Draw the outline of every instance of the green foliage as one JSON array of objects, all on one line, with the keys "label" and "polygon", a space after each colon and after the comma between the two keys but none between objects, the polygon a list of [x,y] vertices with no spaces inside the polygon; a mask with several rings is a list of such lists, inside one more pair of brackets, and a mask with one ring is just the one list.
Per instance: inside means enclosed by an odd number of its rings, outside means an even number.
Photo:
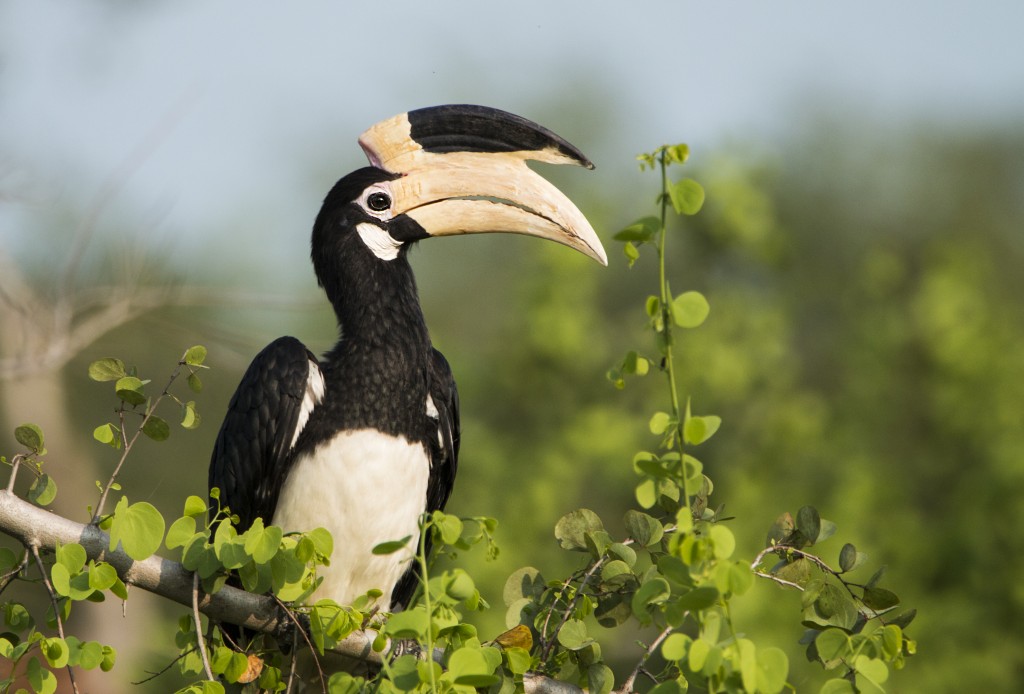
[{"label": "green foliage", "polygon": [[[388,616],[371,614],[380,592],[371,592],[349,607],[315,599],[319,568],[329,561],[333,542],[324,529],[289,534],[259,522],[239,533],[227,508],[209,509],[200,497],[189,497],[164,537],[165,521],[152,505],[119,497],[112,515],[101,515],[108,492],[120,491],[117,474],[140,433],[159,442],[171,435],[170,417],[155,414],[162,402],[177,402],[182,428],[193,429],[200,421],[194,401],[182,401],[169,390],[180,374],[191,392],[200,392],[205,348],[189,348],[161,393],[119,359],[104,359],[89,365],[91,379],[114,384],[117,418],[94,429],[94,439],[123,453],[109,481],[103,485],[94,518],[133,559],[148,557],[162,543],[200,577],[202,590],[216,594],[232,574],[246,591],[274,594],[308,625],[308,642],[319,656],[366,624],[380,631],[373,648],[383,651],[387,638],[416,644],[385,660],[378,676],[368,679],[346,673],[331,674],[326,688],[332,692],[514,691],[528,672],[539,672],[598,693],[633,688],[639,675],[650,679],[657,693],[689,690],[782,692],[792,667],[785,652],[756,640],[736,619],[731,606],[751,590],[756,576],[800,591],[798,611],[808,655],[834,676],[822,691],[875,691],[917,650],[905,632],[914,611],[895,614],[901,600],[880,584],[880,572],[861,582],[853,580],[868,558],[849,542],[839,550],[836,570],[810,552],[837,530],[810,505],[780,519],[770,531],[768,546],[753,563],[736,557],[740,542],[722,507],[709,505],[715,488],[692,448],[705,445],[722,427],[721,417],[691,412],[691,398],[680,398],[678,355],[690,342],[685,331],[712,323],[709,302],[700,291],[672,292],[668,279],[668,212],[694,216],[705,204],[704,188],[688,177],[672,181],[667,172],[688,160],[689,148],[678,144],[641,156],[641,165],[661,170],[660,216],[646,216],[617,234],[631,267],[648,248],[658,256],[658,291],[642,303],[654,343],[651,350],[630,349],[607,376],[620,391],[633,379],[659,373],[667,386],[667,401],[646,418],[654,442],[633,456],[635,508],[626,510],[621,521],[606,523],[597,512],[584,508],[565,514],[553,528],[557,545],[578,559],[580,566],[567,577],[547,580],[538,568],[524,567],[508,577],[503,593],[507,631],[488,641],[464,616],[487,607],[476,578],[459,566],[437,570],[426,555],[424,538],[430,536],[439,554],[453,555],[481,545],[493,559],[495,520],[434,513],[424,518],[416,557],[423,579],[420,597],[407,611]],[[182,672],[195,682],[181,692],[222,692],[224,685],[206,676],[272,691],[285,691],[290,663],[277,641],[261,635],[246,643],[234,643],[215,625],[196,624],[190,614],[181,618],[176,637]],[[45,692],[55,667],[112,667],[114,654],[102,645],[42,636],[21,606],[10,602],[10,621],[28,636],[0,639],[0,648]],[[57,599],[51,622],[66,620],[75,601],[128,596],[124,584],[108,563],[89,561],[80,545],[58,547],[45,576]],[[616,674],[607,661],[607,636],[627,624],[644,631],[633,672]],[[36,463],[43,453],[42,432],[22,427],[15,439],[27,449],[16,464]],[[36,503],[48,503],[56,491],[38,465]],[[378,555],[405,551],[411,538],[397,538],[374,548]],[[19,567],[17,555],[0,554],[0,566]]]}]

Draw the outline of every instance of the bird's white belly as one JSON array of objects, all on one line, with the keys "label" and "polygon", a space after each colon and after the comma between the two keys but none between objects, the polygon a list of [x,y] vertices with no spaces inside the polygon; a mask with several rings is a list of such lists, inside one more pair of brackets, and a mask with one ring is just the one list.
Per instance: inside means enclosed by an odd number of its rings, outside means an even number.
[{"label": "bird's white belly", "polygon": [[[334,545],[330,566],[319,569],[324,580],[312,599],[330,598],[341,604],[349,604],[357,597],[374,588],[384,591],[378,605],[388,610],[392,590],[408,566],[417,546],[419,517],[424,512],[429,471],[428,454],[422,445],[409,443],[404,437],[391,437],[374,430],[359,430],[342,433],[296,460],[283,486],[272,523],[288,531],[307,531],[322,526],[331,533]],[[372,555],[372,548],[383,542],[398,540],[411,535],[407,548],[388,555]]]}]

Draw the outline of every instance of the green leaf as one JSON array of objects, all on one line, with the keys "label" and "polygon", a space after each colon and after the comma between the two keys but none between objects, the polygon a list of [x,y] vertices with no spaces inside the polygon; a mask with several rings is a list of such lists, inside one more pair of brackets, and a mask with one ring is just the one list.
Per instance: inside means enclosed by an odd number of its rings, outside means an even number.
[{"label": "green leaf", "polygon": [[32,656],[29,660],[26,673],[27,679],[30,685],[37,694],[52,694],[56,691],[57,681],[52,672],[42,667],[36,656]]},{"label": "green leaf", "polygon": [[888,668],[884,661],[861,654],[856,657],[854,661],[854,667],[857,672],[857,678],[862,690],[864,689],[863,685],[860,681],[863,676],[880,691],[884,691],[880,686],[888,679],[889,673]]},{"label": "green leaf", "polygon": [[207,355],[207,349],[201,345],[196,345],[189,348],[185,353],[182,361],[187,365],[194,366],[202,365]]},{"label": "green leaf", "polygon": [[460,518],[456,516],[438,511],[435,511],[432,517],[434,526],[440,540],[445,545],[454,545],[460,540],[464,525]]},{"label": "green leaf", "polygon": [[898,605],[900,601],[899,597],[893,592],[883,588],[875,587],[868,587],[864,589],[863,601],[866,606],[876,611],[884,611],[892,608]]},{"label": "green leaf", "polygon": [[858,554],[854,545],[850,543],[845,543],[841,549],[839,557],[839,564],[841,571],[846,572],[850,571],[854,568],[857,557]]},{"label": "green leaf", "polygon": [[89,586],[94,590],[103,591],[107,590],[113,587],[119,579],[116,571],[113,566],[104,562],[98,562],[90,566],[88,577]]},{"label": "green leaf", "polygon": [[116,426],[110,423],[106,423],[95,428],[93,432],[93,438],[101,443],[103,443],[115,448],[119,449],[121,445],[121,440],[119,435],[120,429]]},{"label": "green leaf", "polygon": [[850,640],[846,633],[837,628],[828,628],[818,634],[814,641],[818,656],[826,664],[840,661],[848,651],[850,646]]},{"label": "green leaf", "polygon": [[200,414],[196,411],[194,401],[190,401],[182,406],[182,414],[181,427],[188,429],[195,429],[200,425],[201,419]]},{"label": "green leaf", "polygon": [[91,379],[100,382],[113,381],[122,378],[126,375],[125,365],[120,359],[112,358],[106,358],[92,362],[88,368],[88,374]]},{"label": "green leaf", "polygon": [[587,534],[605,530],[603,524],[597,514],[586,508],[577,510],[565,515],[557,522],[554,532],[556,538],[563,549],[575,551],[589,551],[586,539]]},{"label": "green leaf", "polygon": [[169,549],[174,549],[178,547],[183,547],[196,533],[196,525],[195,518],[189,516],[185,516],[174,521],[168,530],[164,545]]},{"label": "green leaf", "polygon": [[15,428],[14,434],[16,441],[33,452],[39,454],[46,453],[43,444],[43,434],[41,428],[35,424],[27,423],[19,426]]},{"label": "green leaf", "polygon": [[614,684],[614,675],[611,669],[603,663],[593,663],[587,667],[587,680],[588,686],[587,691],[591,694],[608,694],[611,690]]},{"label": "green leaf", "polygon": [[647,608],[651,605],[664,603],[670,596],[672,591],[667,580],[659,576],[655,576],[641,585],[639,589],[634,593],[631,604],[634,615],[644,624],[650,623],[650,618]]},{"label": "green leaf", "polygon": [[473,687],[488,687],[501,679],[494,674],[494,666],[488,660],[481,649],[463,647],[452,653],[448,663],[448,674],[452,677],[455,684]]},{"label": "green leaf", "polygon": [[696,291],[687,291],[676,297],[672,302],[672,312],[673,320],[680,328],[695,328],[701,325],[709,315],[710,307],[704,295]]},{"label": "green leaf", "polygon": [[253,559],[257,563],[261,564],[269,562],[280,549],[283,533],[280,527],[272,526],[264,528],[261,522],[259,526],[253,525],[245,534],[246,538],[244,545],[245,550]]},{"label": "green leaf", "polygon": [[430,627],[430,619],[425,610],[417,608],[393,614],[389,617],[383,631],[393,638],[404,638],[417,639],[422,637]]},{"label": "green leaf", "polygon": [[627,266],[631,268],[640,257],[639,251],[633,242],[628,241],[623,244],[623,252],[627,260]]},{"label": "green leaf", "polygon": [[789,666],[787,654],[777,647],[769,647],[757,650],[757,691],[766,694],[776,694],[785,688]]},{"label": "green leaf", "polygon": [[652,416],[649,422],[649,429],[653,435],[662,435],[671,425],[671,418],[668,413],[659,411]]},{"label": "green leaf", "polygon": [[811,506],[804,506],[797,512],[796,525],[797,529],[813,544],[818,538],[821,528],[821,520],[817,509]]},{"label": "green leaf", "polygon": [[628,510],[623,518],[629,536],[642,547],[650,546],[660,542],[664,533],[664,529],[661,523],[651,516],[635,510]]},{"label": "green leaf", "polygon": [[568,619],[559,631],[557,637],[559,643],[564,647],[573,651],[581,649],[593,642],[593,639],[588,636],[585,623],[577,619]]},{"label": "green leaf", "polygon": [[164,441],[170,436],[170,428],[167,422],[161,418],[155,415],[150,415],[146,420],[142,429],[143,433],[151,439],[155,441]]},{"label": "green leaf", "polygon": [[684,426],[684,439],[686,443],[693,445],[698,445],[708,440],[716,433],[720,426],[722,421],[720,417],[713,415],[705,416],[693,416],[687,417]]},{"label": "green leaf", "polygon": [[117,505],[110,528],[110,549],[114,550],[120,542],[126,554],[137,561],[147,558],[156,552],[162,542],[165,525],[163,517],[155,507],[147,502],[139,502],[129,506],[127,497],[122,497]]},{"label": "green leaf", "polygon": [[845,679],[835,678],[826,681],[819,690],[819,694],[856,694],[856,691],[851,683]]},{"label": "green leaf", "polygon": [[129,405],[136,406],[146,403],[146,397],[143,391],[144,384],[139,378],[132,376],[126,376],[119,379],[115,385],[115,391],[118,398]]},{"label": "green leaf", "polygon": [[183,515],[195,518],[204,515],[208,510],[207,504],[201,497],[194,495],[189,495],[185,501]]},{"label": "green leaf", "polygon": [[700,211],[705,199],[705,192],[702,186],[692,179],[686,178],[669,185],[668,190],[673,207],[678,214],[693,215]]},{"label": "green leaf", "polygon": [[654,507],[657,502],[657,484],[655,480],[651,478],[647,478],[642,481],[636,486],[635,493],[636,500],[641,507],[648,509]]},{"label": "green leaf", "polygon": [[614,235],[615,240],[628,242],[643,243],[651,241],[661,230],[661,223],[659,218],[654,216],[647,216],[626,227]]},{"label": "green leaf", "polygon": [[80,544],[74,543],[58,546],[55,553],[56,562],[64,566],[72,573],[76,573],[82,570],[86,563],[87,559],[87,554],[84,548]]},{"label": "green leaf", "polygon": [[196,393],[200,393],[202,391],[203,385],[201,380],[197,373],[191,373],[187,378],[187,384],[190,390]]},{"label": "green leaf", "polygon": [[671,661],[679,661],[686,657],[687,653],[692,642],[692,638],[686,634],[680,633],[671,633],[662,644],[661,649],[662,654],[665,659]]},{"label": "green leaf", "polygon": [[719,598],[719,593],[716,588],[709,586],[700,586],[682,595],[675,601],[680,608],[693,612],[704,610],[715,604]]},{"label": "green leaf", "polygon": [[412,538],[411,534],[402,539],[380,543],[373,547],[372,552],[375,555],[387,555],[395,553],[406,548]]},{"label": "green leaf", "polygon": [[53,502],[57,493],[57,486],[53,479],[47,474],[43,473],[37,478],[33,482],[28,492],[28,499],[39,506],[46,506]]},{"label": "green leaf", "polygon": [[727,559],[732,556],[735,549],[736,543],[735,536],[729,528],[723,525],[716,524],[711,527],[709,532],[713,545],[714,556],[719,559]]}]

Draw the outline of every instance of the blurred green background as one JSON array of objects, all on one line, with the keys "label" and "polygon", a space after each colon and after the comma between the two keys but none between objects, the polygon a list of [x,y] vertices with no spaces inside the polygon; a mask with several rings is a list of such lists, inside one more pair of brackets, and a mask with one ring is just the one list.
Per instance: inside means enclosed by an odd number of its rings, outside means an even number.
[{"label": "blurred green background", "polygon": [[[186,346],[201,342],[210,349],[198,431],[175,430],[168,444],[143,443],[122,477],[127,494],[177,516],[186,494],[204,494],[208,454],[228,400],[251,356],[279,334],[294,334],[320,352],[334,341],[333,315],[318,293],[308,262],[308,232],[322,196],[337,177],[361,164],[355,137],[374,121],[423,104],[466,101],[500,106],[539,121],[570,139],[598,163],[598,171],[542,169],[584,209],[609,248],[608,270],[560,247],[514,236],[461,238],[421,244],[413,258],[432,338],[454,366],[462,398],[463,456],[450,511],[499,518],[501,554],[495,563],[467,557],[493,609],[478,618],[486,635],[504,628],[501,589],[506,575],[529,563],[553,578],[576,567],[553,541],[554,521],[581,505],[599,511],[612,531],[633,500],[632,453],[657,445],[645,423],[663,404],[663,384],[650,376],[617,392],[603,375],[629,348],[651,353],[642,301],[656,287],[652,256],[628,270],[612,233],[654,210],[655,174],[638,172],[632,155],[668,142],[688,141],[695,153],[687,168],[708,190],[702,214],[671,229],[672,288],[701,290],[712,304],[709,322],[681,336],[683,387],[698,413],[722,415],[723,429],[699,451],[745,556],[753,558],[775,516],[810,502],[840,528],[823,552],[832,560],[847,540],[888,568],[886,583],[919,613],[910,631],[921,653],[888,683],[893,692],[1018,691],[1024,684],[1024,348],[1024,62],[1014,31],[1024,16],[1017,4],[862,4],[841,10],[803,1],[772,9],[750,1],[731,9],[648,2],[600,18],[583,3],[486,7],[456,2],[362,10],[318,4],[293,12],[215,3],[88,3],[76,6],[0,4],[0,395],[0,452],[14,452],[13,427],[29,420],[42,425],[60,490],[56,510],[82,521],[116,458],[90,436],[115,407],[108,388],[85,377],[90,360],[119,355],[160,384]],[[78,607],[72,625],[118,647],[119,668],[86,684],[96,691],[171,691],[173,674],[134,689],[128,684],[169,663],[169,625],[183,610],[139,594],[128,603]],[[816,691],[817,669],[801,662],[798,596],[760,583],[737,604],[736,624],[752,638],[788,649],[796,691]],[[624,668],[640,653],[626,636],[605,650]]]}]

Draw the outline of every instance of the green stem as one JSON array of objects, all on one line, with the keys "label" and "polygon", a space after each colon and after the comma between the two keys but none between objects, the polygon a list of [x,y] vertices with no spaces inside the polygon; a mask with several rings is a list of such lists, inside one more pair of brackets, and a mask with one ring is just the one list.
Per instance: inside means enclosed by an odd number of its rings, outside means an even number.
[{"label": "green stem", "polygon": [[[662,318],[664,370],[668,381],[673,418],[676,423],[676,433],[675,437],[681,458],[684,454],[683,445],[684,422],[679,400],[673,357],[672,324],[671,303],[673,299],[667,279],[666,266],[667,217],[669,200],[666,152],[662,151],[658,156],[661,178],[660,213],[660,233],[657,248],[659,264],[659,276]],[[690,508],[690,501],[685,482],[685,466],[681,460],[681,473],[683,477],[682,494],[686,508]]]},{"label": "green stem", "polygon": [[426,551],[426,538],[432,527],[432,518],[425,514],[419,541],[419,546],[417,557],[420,567],[425,609],[428,616],[426,636],[424,645],[427,657],[428,668],[430,679],[431,692],[438,692],[435,675],[433,655],[434,651],[433,626],[433,617],[429,584],[428,565]]}]

